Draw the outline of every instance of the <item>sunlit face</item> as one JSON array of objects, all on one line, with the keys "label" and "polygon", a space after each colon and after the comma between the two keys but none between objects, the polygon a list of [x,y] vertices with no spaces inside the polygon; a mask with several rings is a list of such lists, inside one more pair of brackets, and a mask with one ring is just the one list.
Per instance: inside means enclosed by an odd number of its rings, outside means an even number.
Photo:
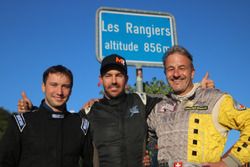
[{"label": "sunlit face", "polygon": [[125,92],[125,87],[128,79],[126,75],[125,75],[121,72],[118,70],[112,69],[108,71],[102,76],[100,76],[100,80],[103,85],[105,94],[106,97],[110,98],[114,98]]},{"label": "sunlit face", "polygon": [[193,79],[195,71],[192,65],[190,60],[185,56],[184,56],[179,53],[175,53],[173,54],[168,56],[165,62],[165,65],[166,77],[169,84],[175,93],[175,94],[180,95],[184,95],[188,93],[193,87],[192,79]]},{"label": "sunlit face", "polygon": [[42,87],[42,89],[45,94],[45,101],[47,105],[51,107],[54,111],[60,111],[65,105],[70,96],[71,92],[71,81],[69,77],[61,73],[50,73],[45,84],[43,82]]}]

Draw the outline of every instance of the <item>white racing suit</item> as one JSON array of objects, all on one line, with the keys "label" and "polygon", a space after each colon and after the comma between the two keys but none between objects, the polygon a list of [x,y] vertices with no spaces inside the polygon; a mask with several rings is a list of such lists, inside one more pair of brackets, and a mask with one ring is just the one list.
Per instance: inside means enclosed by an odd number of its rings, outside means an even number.
[{"label": "white racing suit", "polygon": [[175,166],[198,166],[203,163],[208,162],[217,162],[221,159],[229,130],[235,129],[240,131],[240,137],[233,147],[228,155],[222,160],[229,166],[238,166],[250,161],[250,109],[246,109],[243,105],[236,103],[230,95],[221,92],[215,89],[202,89],[197,83],[192,90],[185,97],[172,94],[166,97],[154,107],[147,120],[150,131],[155,132],[158,139],[158,160],[159,164],[168,164],[170,167]]}]

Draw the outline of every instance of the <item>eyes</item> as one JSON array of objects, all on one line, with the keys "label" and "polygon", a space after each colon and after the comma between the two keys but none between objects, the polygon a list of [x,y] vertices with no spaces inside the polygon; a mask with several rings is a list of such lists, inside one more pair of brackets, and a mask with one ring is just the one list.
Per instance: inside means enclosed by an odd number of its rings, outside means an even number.
[{"label": "eyes", "polygon": [[106,78],[110,78],[115,77],[120,78],[124,78],[124,75],[121,73],[113,74],[107,73],[102,77]]},{"label": "eyes", "polygon": [[188,68],[188,67],[184,65],[182,65],[177,67],[171,66],[167,67],[166,70],[168,72],[172,72],[176,70],[178,70],[178,72],[183,72],[189,69]]},{"label": "eyes", "polygon": [[49,85],[50,86],[54,88],[58,87],[59,86],[63,87],[61,88],[70,89],[71,87],[71,85],[69,84],[62,84],[62,85],[55,82],[50,82]]}]

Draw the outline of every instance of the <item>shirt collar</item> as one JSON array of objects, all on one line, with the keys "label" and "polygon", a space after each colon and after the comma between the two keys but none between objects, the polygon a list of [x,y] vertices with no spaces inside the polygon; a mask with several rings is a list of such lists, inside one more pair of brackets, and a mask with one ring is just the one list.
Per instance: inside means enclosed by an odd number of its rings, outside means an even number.
[{"label": "shirt collar", "polygon": [[187,94],[183,95],[177,95],[173,93],[171,93],[171,97],[174,99],[178,100],[179,101],[184,101],[188,100],[194,96],[197,89],[201,86],[200,83],[194,83],[194,86]]}]

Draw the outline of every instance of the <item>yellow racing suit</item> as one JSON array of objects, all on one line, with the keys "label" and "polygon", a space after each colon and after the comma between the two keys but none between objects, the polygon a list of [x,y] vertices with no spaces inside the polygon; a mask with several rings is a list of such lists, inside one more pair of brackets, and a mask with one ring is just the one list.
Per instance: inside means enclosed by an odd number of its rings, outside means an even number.
[{"label": "yellow racing suit", "polygon": [[229,166],[238,166],[250,161],[250,110],[236,102],[229,94],[223,93],[216,89],[203,89],[197,84],[195,84],[193,89],[186,96],[179,96],[172,94],[168,95],[160,102],[156,105],[150,114],[147,121],[150,132],[154,132],[158,138],[158,160],[159,164],[167,164],[170,166],[198,166],[203,163],[208,162],[217,162],[221,159],[229,130],[235,129],[240,131],[240,138],[234,145],[227,156],[222,160]]}]

